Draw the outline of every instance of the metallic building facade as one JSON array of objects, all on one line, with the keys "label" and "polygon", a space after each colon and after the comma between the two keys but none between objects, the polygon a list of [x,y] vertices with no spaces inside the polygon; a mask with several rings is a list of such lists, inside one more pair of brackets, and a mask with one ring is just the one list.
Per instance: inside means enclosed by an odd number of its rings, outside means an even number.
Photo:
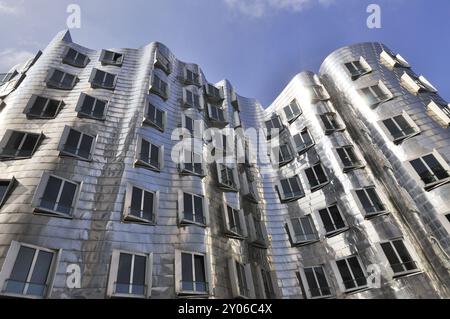
[{"label": "metallic building facade", "polygon": [[[369,43],[339,49],[326,59],[318,75],[311,72],[299,73],[269,107],[264,109],[257,100],[241,97],[227,80],[210,85],[198,65],[179,61],[163,44],[153,43],[139,49],[91,50],[73,43],[68,32],[62,32],[34,59],[17,69],[0,88],[0,267],[0,295],[35,298],[362,298],[445,298],[450,296],[449,256],[450,242],[448,164],[450,160],[450,134],[445,123],[446,105],[422,77],[420,82],[408,65],[381,44]],[[407,113],[408,132],[399,129],[401,139],[391,139],[382,121]],[[427,156],[423,163],[432,173],[419,175],[409,162],[434,153],[442,166],[435,174]],[[222,152],[241,154],[241,162],[216,163],[204,159]],[[193,132],[202,138],[187,153],[180,145]],[[211,128],[225,129],[229,137],[205,134]],[[250,134],[260,127],[277,128],[277,133]],[[203,163],[187,165],[189,154],[200,155]],[[38,96],[52,102],[38,109]],[[249,155],[253,149],[260,150],[255,160]],[[181,164],[171,160],[183,153]],[[437,178],[424,186],[423,178]],[[280,145],[269,144],[279,136]],[[73,138],[79,143],[70,149]],[[50,105],[56,105],[50,117]],[[414,93],[415,85],[424,84]],[[26,152],[31,140],[34,146]],[[90,113],[83,108],[90,104]]]}]

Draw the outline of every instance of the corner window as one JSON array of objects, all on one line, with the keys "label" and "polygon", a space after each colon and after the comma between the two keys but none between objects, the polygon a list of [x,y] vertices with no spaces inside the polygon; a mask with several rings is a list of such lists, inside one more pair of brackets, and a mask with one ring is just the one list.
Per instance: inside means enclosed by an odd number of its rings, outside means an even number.
[{"label": "corner window", "polygon": [[345,128],[338,118],[338,115],[335,113],[329,112],[331,113],[327,113],[320,115],[320,117],[323,123],[325,130],[325,134],[328,135],[335,133],[333,132],[341,131],[345,130]]},{"label": "corner window", "polygon": [[388,131],[392,139],[395,144],[399,144],[405,140],[420,134],[420,130],[414,122],[409,117],[405,112],[403,114],[395,116],[395,117],[384,120],[382,122],[384,126]]},{"label": "corner window", "polygon": [[344,167],[343,172],[344,170],[344,173],[357,169],[365,167],[364,166],[363,162],[359,159],[355,152],[355,150],[353,146],[344,146],[346,147],[337,148],[337,152],[339,156]]},{"label": "corner window", "polygon": [[0,208],[2,207],[5,202],[6,202],[7,198],[12,191],[13,187],[14,187],[16,182],[15,178],[13,178],[9,180],[0,180]]},{"label": "corner window", "polygon": [[223,88],[218,88],[213,85],[208,83],[204,87],[205,96],[210,100],[214,102],[218,102],[224,99],[224,97]]},{"label": "corner window", "polygon": [[159,192],[154,192],[146,190],[130,184],[127,188],[127,191],[125,201],[125,205],[124,220],[133,222],[148,223],[154,224],[156,221],[156,211],[159,205]]},{"label": "corner window", "polygon": [[209,287],[209,273],[207,270],[207,258],[205,254],[203,254],[192,252],[181,251],[177,250],[175,253],[175,270],[176,292],[180,295],[188,296],[191,295],[209,295],[210,290]]},{"label": "corner window", "polygon": [[169,99],[168,98],[168,84],[161,79],[160,77],[155,74],[154,74],[152,78],[151,86],[149,91],[159,96],[165,100]]},{"label": "corner window", "polygon": [[229,237],[238,239],[243,240],[247,235],[247,230],[244,213],[243,211],[235,208],[230,205],[224,204],[224,215],[226,234]]},{"label": "corner window", "polygon": [[359,60],[356,60],[351,62],[345,63],[345,66],[352,78],[352,80],[355,80],[366,74],[370,73],[372,70],[370,66],[362,56]]},{"label": "corner window", "polygon": [[86,67],[90,60],[89,59],[87,55],[83,54],[72,48],[67,48],[64,53],[64,56],[62,62],[69,65],[76,67],[82,68]]},{"label": "corner window", "polygon": [[382,202],[376,191],[375,187],[368,187],[361,189],[355,191],[355,192],[359,201],[360,210],[361,208],[364,213],[366,218],[375,216],[386,213],[386,207]]},{"label": "corner window", "polygon": [[71,217],[75,209],[78,198],[80,184],[57,176],[44,173],[42,177],[33,199],[33,205],[38,212],[47,213],[63,217]]},{"label": "corner window", "polygon": [[158,48],[155,55],[155,61],[154,63],[155,67],[159,68],[165,72],[166,74],[170,74],[171,72],[171,64],[169,60],[166,55],[162,53],[160,49]]},{"label": "corner window", "polygon": [[136,153],[136,160],[135,165],[140,166],[154,170],[158,172],[162,170],[164,161],[164,146],[159,146],[154,144],[143,137],[139,137],[138,142]]},{"label": "corner window", "polygon": [[244,264],[238,261],[231,257],[228,264],[230,273],[230,277],[232,286],[233,296],[235,298],[247,299],[251,299],[255,298],[254,287],[252,275],[251,268],[250,264]]},{"label": "corner window", "polygon": [[425,190],[431,190],[446,183],[450,182],[450,169],[448,165],[440,155],[436,154],[429,154],[414,160],[410,161],[410,163],[414,169],[425,185]]},{"label": "corner window", "polygon": [[224,164],[220,163],[216,163],[217,167],[217,170],[219,186],[223,189],[229,191],[237,192],[239,188],[237,173],[237,168],[235,167],[230,167]]},{"label": "corner window", "polygon": [[151,296],[152,280],[152,268],[153,254],[144,254],[127,252],[114,250],[112,255],[109,278],[108,287],[107,289],[109,297],[138,298],[148,298]]},{"label": "corner window", "polygon": [[305,194],[301,184],[301,182],[298,176],[294,176],[294,177],[283,179],[280,182],[277,186],[277,190],[279,194],[281,203],[282,202],[286,202],[295,201],[305,196]]},{"label": "corner window", "polygon": [[317,191],[318,190],[322,188],[329,183],[329,180],[325,172],[321,163],[318,163],[312,167],[305,170],[305,173],[308,179],[310,186],[311,192]]},{"label": "corner window", "polygon": [[298,103],[298,102],[295,98],[289,105],[284,107],[284,111],[286,118],[289,123],[293,123],[302,113],[300,106]]},{"label": "corner window", "polygon": [[6,159],[4,160],[15,159],[24,159],[32,157],[36,150],[39,144],[43,138],[43,133],[39,134],[9,130],[7,130],[3,138],[0,143],[0,159]]},{"label": "corner window", "polygon": [[427,106],[427,110],[438,119],[439,122],[443,124],[443,127],[448,128],[450,125],[450,105],[440,102],[432,100],[431,100],[429,104]]},{"label": "corner window", "polygon": [[91,87],[93,88],[97,88],[110,90],[114,90],[116,85],[117,79],[117,75],[113,74],[97,69],[93,69],[89,82],[91,83]]},{"label": "corner window", "polygon": [[62,155],[77,157],[77,158],[85,160],[91,160],[95,144],[96,137],[86,134],[72,128],[66,126],[64,130],[62,135],[60,144],[59,149]]},{"label": "corner window", "polygon": [[178,194],[178,209],[180,224],[185,225],[194,224],[202,226],[206,226],[208,222],[209,216],[208,209],[203,196],[179,191]]},{"label": "corner window", "polygon": [[2,288],[1,293],[10,296],[30,298],[46,298],[50,293],[51,285],[54,275],[57,252],[48,249],[20,243],[13,241],[8,252],[3,269],[7,272],[3,274],[4,280],[0,279],[0,283]]},{"label": "corner window", "polygon": [[382,243],[381,244],[383,251],[387,258],[392,269],[395,277],[403,276],[419,271],[416,263],[411,256],[405,245],[404,241],[402,239],[394,240]]},{"label": "corner window", "polygon": [[328,93],[325,88],[321,85],[315,85],[310,87],[311,93],[311,97],[312,103],[316,103],[320,101],[326,101],[330,99],[330,97]]},{"label": "corner window", "polygon": [[312,267],[307,267],[301,270],[300,275],[301,280],[308,299],[316,299],[327,298],[332,296],[331,288],[323,266],[314,266]]},{"label": "corner window", "polygon": [[287,222],[287,226],[292,244],[295,246],[300,246],[310,244],[319,241],[319,236],[316,229],[311,215],[307,215],[307,216],[299,218],[293,218]]},{"label": "corner window", "polygon": [[324,227],[326,232],[326,236],[329,237],[336,235],[348,229],[348,227],[337,205],[333,205],[326,208],[319,210],[319,214]]},{"label": "corner window", "polygon": [[47,87],[56,89],[65,90],[72,90],[78,80],[76,76],[57,69],[53,69],[51,70],[50,70],[46,80],[47,86]]},{"label": "corner window", "polygon": [[386,102],[392,99],[393,95],[392,94],[382,82],[379,82],[378,84],[363,88],[359,91],[361,92],[363,97],[370,107],[373,108],[377,107],[380,104]]},{"label": "corner window", "polygon": [[108,103],[107,101],[99,99],[89,95],[82,93],[80,96],[78,103],[76,107],[76,111],[78,112],[78,116],[81,117],[89,118],[97,120],[105,120]]},{"label": "corner window", "polygon": [[313,139],[308,130],[308,129],[305,128],[302,132],[293,136],[294,143],[296,147],[296,150],[298,154],[302,154],[309,150],[309,149],[315,145],[315,143]]},{"label": "corner window", "polygon": [[202,100],[200,94],[197,93],[196,88],[195,91],[190,89],[184,89],[183,94],[184,92],[184,106],[190,108],[192,108],[203,109]]},{"label": "corner window", "polygon": [[33,119],[54,119],[64,105],[64,101],[57,100],[35,95],[33,95],[30,99],[26,107],[24,112],[28,118]]},{"label": "corner window", "polygon": [[161,131],[164,131],[165,124],[166,118],[166,113],[151,103],[149,101],[146,106],[144,122],[155,127],[156,128]]},{"label": "corner window", "polygon": [[106,50],[102,50],[100,58],[102,65],[122,66],[124,57],[124,55],[122,54]]},{"label": "corner window", "polygon": [[336,261],[337,268],[342,281],[340,283],[343,287],[345,292],[348,293],[356,291],[367,288],[367,277],[362,265],[362,264],[357,256],[352,256]]}]

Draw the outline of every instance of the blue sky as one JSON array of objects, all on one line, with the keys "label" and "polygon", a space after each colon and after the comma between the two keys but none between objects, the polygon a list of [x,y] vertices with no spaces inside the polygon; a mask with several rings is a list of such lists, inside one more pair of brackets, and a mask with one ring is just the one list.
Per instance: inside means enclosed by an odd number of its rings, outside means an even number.
[{"label": "blue sky", "polygon": [[[450,1],[445,0],[207,0],[19,0],[0,0],[0,71],[5,70],[45,46],[57,32],[66,28],[67,6],[73,2],[81,6],[81,28],[71,30],[74,41],[89,48],[140,47],[152,41],[160,41],[166,44],[181,60],[200,64],[209,81],[215,82],[225,78],[230,80],[241,95],[258,98],[267,107],[296,73],[305,70],[317,72],[324,58],[335,49],[353,43],[369,41],[380,41],[401,54],[412,64],[416,72],[424,75],[437,87],[444,98],[450,101],[450,86],[447,78],[450,73],[449,55],[450,51]],[[380,4],[382,11],[382,29],[370,29],[366,26],[367,6],[371,3]]]}]

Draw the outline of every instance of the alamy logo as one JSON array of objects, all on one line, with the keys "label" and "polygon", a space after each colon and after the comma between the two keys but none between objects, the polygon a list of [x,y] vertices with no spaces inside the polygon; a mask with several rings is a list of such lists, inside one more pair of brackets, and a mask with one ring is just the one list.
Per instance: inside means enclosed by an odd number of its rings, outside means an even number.
[{"label": "alamy logo", "polygon": [[81,8],[79,5],[75,4],[69,4],[66,11],[69,15],[66,21],[67,27],[70,29],[80,29],[81,27]]},{"label": "alamy logo", "polygon": [[367,27],[370,29],[379,29],[382,27],[381,24],[381,9],[380,5],[376,4],[370,4],[367,8],[367,13],[370,13],[370,15],[367,19]]}]

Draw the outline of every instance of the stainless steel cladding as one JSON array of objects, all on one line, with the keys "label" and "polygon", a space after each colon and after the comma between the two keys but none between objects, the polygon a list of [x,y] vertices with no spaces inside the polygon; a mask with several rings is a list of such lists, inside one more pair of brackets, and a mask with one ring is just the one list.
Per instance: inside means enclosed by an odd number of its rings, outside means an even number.
[{"label": "stainless steel cladding", "polygon": [[[62,32],[35,58],[5,74],[0,89],[0,295],[29,298],[421,298],[449,297],[449,198],[449,168],[450,149],[448,107],[425,78],[416,76],[401,58],[379,44],[363,44],[339,50],[326,59],[319,76],[307,71],[296,76],[269,108],[263,108],[257,100],[241,97],[227,80],[210,84],[197,64],[181,62],[163,45],[155,42],[139,49],[90,50],[72,42],[69,32]],[[226,160],[219,160],[217,154],[227,154]]]}]

